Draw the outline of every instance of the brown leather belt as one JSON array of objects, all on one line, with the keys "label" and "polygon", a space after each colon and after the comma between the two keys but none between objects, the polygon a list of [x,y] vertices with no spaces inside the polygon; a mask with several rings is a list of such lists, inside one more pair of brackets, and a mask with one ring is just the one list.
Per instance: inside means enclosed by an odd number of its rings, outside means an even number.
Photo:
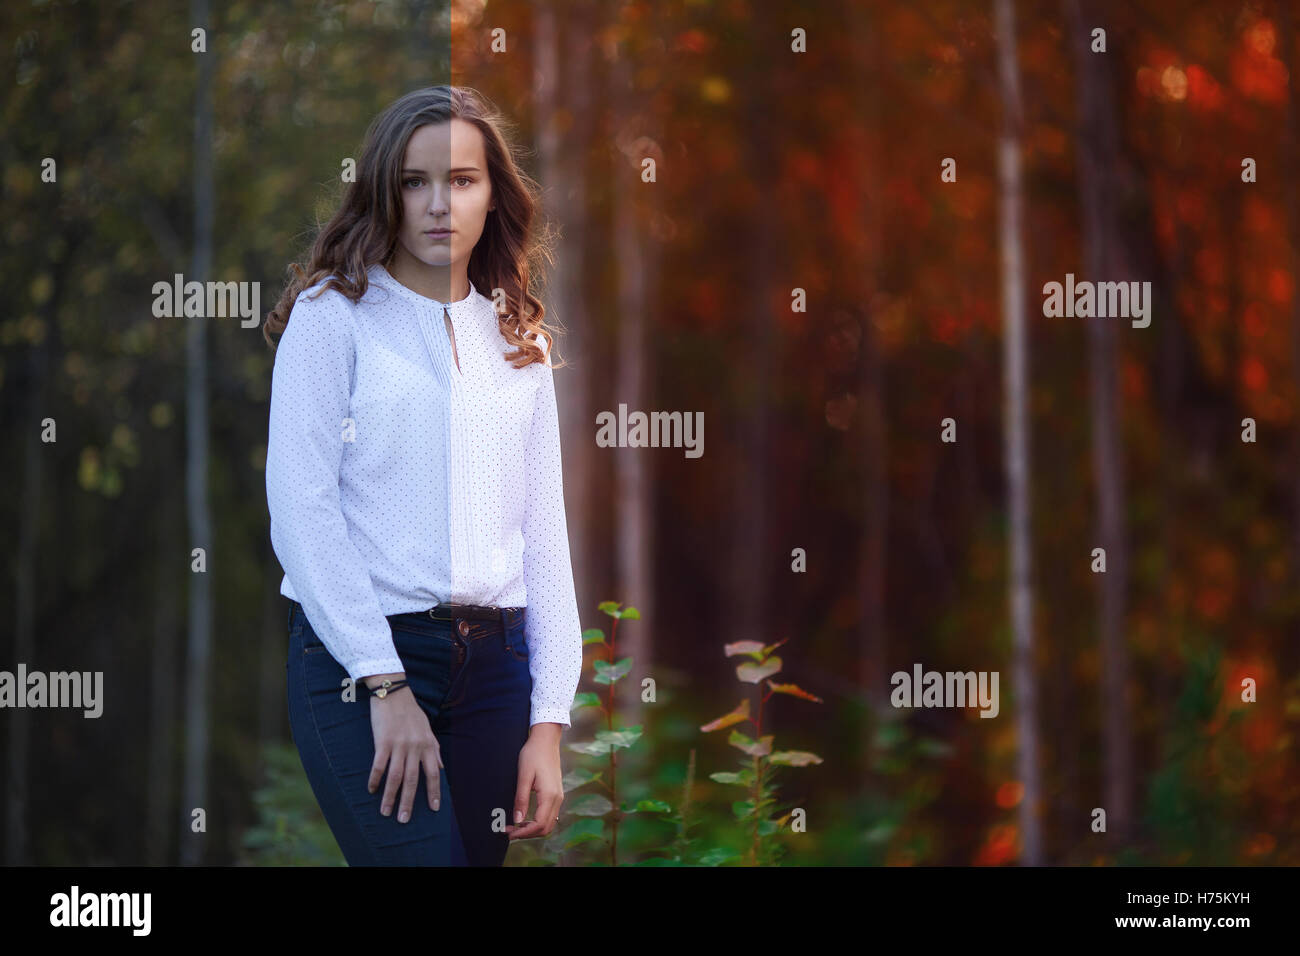
[{"label": "brown leather belt", "polygon": [[476,620],[499,621],[504,629],[512,627],[524,618],[525,607],[499,607],[449,603],[443,602],[425,612],[431,619],[451,621],[461,619]]}]

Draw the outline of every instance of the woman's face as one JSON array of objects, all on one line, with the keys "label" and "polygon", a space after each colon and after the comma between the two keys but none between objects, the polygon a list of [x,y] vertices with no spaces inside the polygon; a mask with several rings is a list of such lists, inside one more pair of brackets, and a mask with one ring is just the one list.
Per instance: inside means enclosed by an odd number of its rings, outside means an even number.
[{"label": "woman's face", "polygon": [[399,230],[399,243],[411,257],[429,266],[446,266],[462,263],[464,268],[482,233],[488,211],[493,202],[482,135],[475,125],[455,117],[449,122],[421,126],[412,134],[405,152],[401,175],[403,215]]}]

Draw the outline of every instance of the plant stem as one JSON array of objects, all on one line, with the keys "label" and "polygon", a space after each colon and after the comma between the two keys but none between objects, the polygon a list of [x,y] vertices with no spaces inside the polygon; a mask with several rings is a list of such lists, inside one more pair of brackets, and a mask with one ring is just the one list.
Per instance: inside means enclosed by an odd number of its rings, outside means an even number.
[{"label": "plant stem", "polygon": [[[611,744],[609,755],[610,761],[610,789],[613,806],[611,825],[611,866],[617,866],[617,846],[619,817],[620,813],[616,785],[617,760],[616,756],[617,748]],[[608,693],[608,704],[606,712],[607,722],[607,730],[613,732],[614,690],[616,681],[611,680]],[[618,617],[612,619],[609,649],[609,662],[612,667],[615,662],[615,646]]]}]

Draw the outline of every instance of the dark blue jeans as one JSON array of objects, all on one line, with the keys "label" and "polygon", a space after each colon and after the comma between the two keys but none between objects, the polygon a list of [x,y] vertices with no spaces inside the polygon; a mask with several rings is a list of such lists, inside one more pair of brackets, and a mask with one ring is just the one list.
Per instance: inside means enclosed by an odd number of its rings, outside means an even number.
[{"label": "dark blue jeans", "polygon": [[528,737],[532,685],[521,609],[508,621],[457,618],[454,605],[438,605],[436,619],[427,611],[388,616],[393,638],[409,684],[394,694],[414,694],[440,746],[440,810],[430,810],[423,765],[409,821],[398,822],[399,797],[387,817],[379,813],[388,771],[373,794],[366,789],[375,756],[370,694],[362,682],[350,689],[347,673],[323,645],[298,602],[290,602],[287,686],[291,731],[314,795],[349,865],[501,866],[510,843],[501,826],[513,823],[518,754]]}]

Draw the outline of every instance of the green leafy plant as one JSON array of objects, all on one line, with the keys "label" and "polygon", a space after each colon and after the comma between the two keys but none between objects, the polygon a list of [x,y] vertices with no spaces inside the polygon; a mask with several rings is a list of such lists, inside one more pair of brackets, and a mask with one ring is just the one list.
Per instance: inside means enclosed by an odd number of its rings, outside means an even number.
[{"label": "green leafy plant", "polygon": [[345,866],[346,861],[320,810],[304,771],[296,747],[280,741],[265,744],[262,752],[266,782],[252,794],[257,810],[257,822],[242,834],[242,847],[245,864],[259,866],[313,865],[318,866]]},{"label": "green leafy plant", "polygon": [[[774,750],[774,734],[762,734],[764,705],[775,694],[784,694],[819,703],[823,700],[791,683],[777,683],[769,678],[782,670],[783,660],[772,652],[787,641],[783,640],[769,646],[755,641],[742,641],[724,645],[726,657],[743,655],[751,659],[736,666],[737,677],[742,682],[756,685],[758,691],[755,716],[751,717],[750,699],[746,697],[730,712],[700,727],[702,732],[713,732],[747,722],[753,724],[755,738],[733,728],[727,742],[749,756],[739,772],[714,772],[709,777],[717,782],[744,787],[748,790],[748,799],[733,802],[732,808],[737,821],[752,823],[747,865],[777,862],[780,850],[769,838],[789,822],[791,813],[772,820],[771,814],[777,810],[773,767],[803,767],[824,762],[821,757],[808,751]],[[764,693],[757,686],[765,682],[768,690]]]},{"label": "green leafy plant", "polygon": [[1229,866],[1235,862],[1234,849],[1245,845],[1249,831],[1238,823],[1242,815],[1234,804],[1241,797],[1231,781],[1246,779],[1250,764],[1240,745],[1239,726],[1245,719],[1245,711],[1238,708],[1227,713],[1217,727],[1214,722],[1223,698],[1223,679],[1220,669],[1223,653],[1221,645],[1201,635],[1190,635],[1180,649],[1186,666],[1184,682],[1164,745],[1161,763],[1152,776],[1146,807],[1148,822],[1159,839],[1157,852],[1153,844],[1144,858],[1132,849],[1118,859],[1122,864],[1195,865]]},{"label": "green leafy plant", "polygon": [[[689,825],[684,815],[663,800],[643,799],[631,804],[619,802],[618,787],[619,750],[633,747],[642,737],[643,726],[616,727],[615,710],[616,685],[628,675],[634,662],[632,657],[616,658],[617,631],[621,621],[641,619],[638,610],[631,606],[623,607],[617,602],[605,601],[597,608],[611,618],[609,640],[602,629],[593,628],[583,631],[583,646],[595,644],[607,649],[606,655],[592,659],[593,682],[604,690],[578,692],[571,710],[595,706],[604,717],[605,728],[596,731],[593,740],[568,743],[569,750],[597,759],[603,765],[598,769],[577,767],[563,777],[565,794],[585,787],[591,790],[566,803],[565,812],[578,818],[548,839],[545,850],[554,856],[578,848],[600,849],[598,858],[618,866],[620,825],[631,813],[655,814],[675,828],[675,836],[667,847],[655,847],[662,855],[638,861],[637,865],[680,865],[693,844],[686,834]],[[689,771],[682,807],[688,807],[693,773]]]}]

